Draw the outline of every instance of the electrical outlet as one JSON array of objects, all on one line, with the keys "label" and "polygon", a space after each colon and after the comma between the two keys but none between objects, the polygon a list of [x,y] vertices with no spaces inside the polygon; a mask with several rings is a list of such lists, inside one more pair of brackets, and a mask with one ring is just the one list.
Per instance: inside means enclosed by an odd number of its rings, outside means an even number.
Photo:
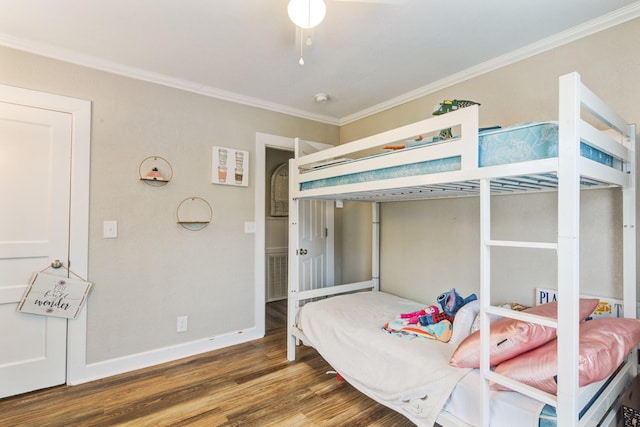
[{"label": "electrical outlet", "polygon": [[183,332],[187,331],[188,325],[188,316],[178,316],[177,319],[177,332]]}]

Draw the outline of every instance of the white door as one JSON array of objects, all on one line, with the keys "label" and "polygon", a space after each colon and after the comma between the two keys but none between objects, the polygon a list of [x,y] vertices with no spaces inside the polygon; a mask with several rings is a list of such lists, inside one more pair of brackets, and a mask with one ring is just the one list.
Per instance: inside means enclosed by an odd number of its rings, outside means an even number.
[{"label": "white door", "polygon": [[16,307],[33,273],[44,269],[57,259],[67,265],[69,250],[69,215],[70,207],[72,114],[8,103],[0,102],[0,275],[0,327],[2,338],[0,349],[0,398],[65,383],[66,375],[67,319],[16,312]]},{"label": "white door", "polygon": [[[333,202],[317,200],[300,200],[298,204],[298,246],[297,250],[298,260],[298,268],[299,290],[309,290],[334,285],[334,239],[334,207]],[[334,146],[328,144],[306,141],[295,138],[295,156],[298,157],[329,148]]]},{"label": "white door", "polygon": [[333,226],[333,206],[332,202],[317,200],[301,200],[299,204],[299,270],[300,290],[308,290],[334,285],[333,270]]}]

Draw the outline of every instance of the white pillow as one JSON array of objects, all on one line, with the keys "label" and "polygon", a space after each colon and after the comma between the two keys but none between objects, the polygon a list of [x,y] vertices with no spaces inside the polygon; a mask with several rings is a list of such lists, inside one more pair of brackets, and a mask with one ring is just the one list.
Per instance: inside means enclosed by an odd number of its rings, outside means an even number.
[{"label": "white pillow", "polygon": [[449,343],[453,344],[457,346],[465,338],[470,334],[473,323],[480,310],[480,304],[479,299],[468,303],[461,307],[456,313],[454,318],[452,335]]},{"label": "white pillow", "polygon": [[[480,329],[480,319],[481,321],[480,313],[478,312],[472,324],[470,333],[473,333]],[[490,317],[490,323],[492,323],[502,318],[501,316],[491,314]],[[500,307],[502,308],[509,309],[510,311],[511,307],[509,304],[505,304]]]}]

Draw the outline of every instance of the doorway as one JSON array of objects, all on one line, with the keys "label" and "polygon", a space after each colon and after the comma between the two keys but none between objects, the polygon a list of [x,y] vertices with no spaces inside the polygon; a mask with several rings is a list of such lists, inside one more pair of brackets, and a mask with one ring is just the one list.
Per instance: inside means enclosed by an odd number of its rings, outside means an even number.
[{"label": "doorway", "polygon": [[292,151],[278,149],[267,147],[266,153],[265,196],[265,259],[266,302],[268,303],[286,300],[287,296],[288,270],[288,160],[294,156]]},{"label": "doorway", "polygon": [[[266,250],[267,246],[267,218],[271,217],[270,204],[266,201],[270,198],[271,176],[274,170],[287,159],[294,156],[294,138],[290,138],[262,133],[256,133],[256,162],[255,218],[256,224],[255,247],[255,288],[256,298],[255,302],[256,328],[264,333],[268,331],[266,327],[267,304],[271,304],[268,316],[269,328],[279,327],[286,319],[286,293],[283,299],[276,298],[273,302],[268,302],[267,279],[268,254]],[[288,246],[288,240],[284,241],[286,245],[277,243],[281,239],[270,239],[270,243],[274,244],[278,256],[272,256],[276,265],[278,258],[280,266],[278,275],[282,275],[282,259],[281,254],[283,247],[286,253]],[[278,217],[275,221],[268,220],[273,223],[285,221],[285,230],[289,231],[287,217]]]}]

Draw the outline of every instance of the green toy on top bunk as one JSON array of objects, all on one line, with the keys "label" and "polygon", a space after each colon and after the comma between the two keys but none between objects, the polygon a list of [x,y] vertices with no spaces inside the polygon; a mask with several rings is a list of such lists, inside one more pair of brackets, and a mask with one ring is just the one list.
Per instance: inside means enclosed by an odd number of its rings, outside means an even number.
[{"label": "green toy on top bunk", "polygon": [[[466,100],[455,100],[445,100],[441,103],[436,106],[436,110],[431,115],[440,115],[455,111],[461,108],[465,108],[474,105],[482,105],[474,101]],[[448,129],[443,129],[440,133],[440,137],[443,139],[448,139],[452,138],[451,128],[446,128]]]}]

